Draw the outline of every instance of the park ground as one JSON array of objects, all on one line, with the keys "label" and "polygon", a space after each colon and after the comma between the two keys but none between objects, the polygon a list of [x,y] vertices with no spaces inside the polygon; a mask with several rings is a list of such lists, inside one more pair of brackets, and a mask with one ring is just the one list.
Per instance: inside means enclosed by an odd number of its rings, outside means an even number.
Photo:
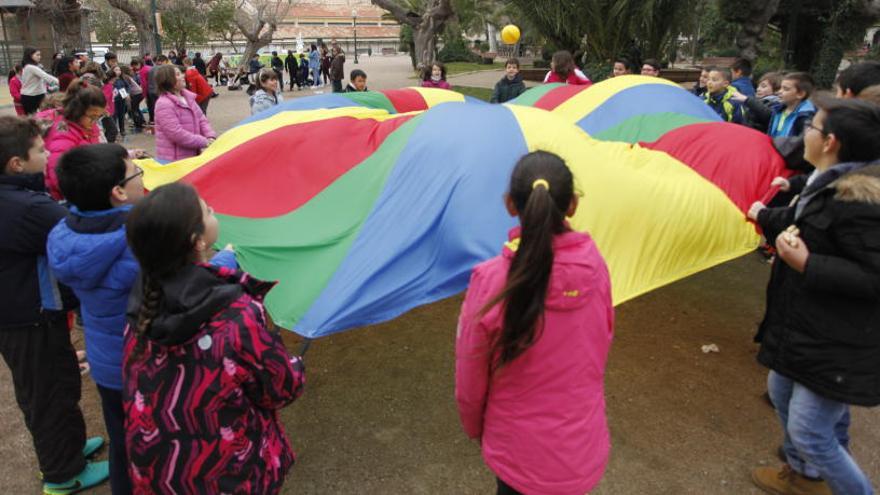
[{"label": "park ground", "polygon": [[[753,253],[659,289],[617,307],[616,334],[607,369],[606,392],[608,418],[612,436],[611,459],[603,481],[593,493],[601,495],[656,494],[759,494],[748,478],[753,467],[779,464],[774,454],[782,438],[775,415],[762,398],[767,371],[756,363],[752,336],[762,315],[769,264]],[[481,460],[479,448],[461,433],[454,400],[454,340],[461,295],[413,310],[392,321],[315,340],[306,357],[308,382],[304,396],[280,413],[299,459],[285,482],[284,494],[494,494],[494,479]],[[0,494],[40,493],[38,470],[29,435],[14,400],[8,369],[0,366],[0,463]],[[854,407],[852,432],[854,457],[878,486],[880,473],[880,411]],[[388,89],[414,85],[406,57],[362,57],[372,89]],[[224,131],[249,114],[246,94],[221,89],[208,110],[214,129]],[[98,395],[88,375],[83,381],[82,406],[90,434],[105,435]],[[489,89],[502,76],[498,70],[450,78],[453,85]],[[125,144],[153,151],[151,136],[131,136]],[[290,332],[284,339],[291,353],[299,349],[298,337]],[[721,352],[704,354],[701,346],[715,343]],[[286,98],[311,95],[311,90],[284,94]],[[110,494],[108,485],[86,493]],[[81,347],[82,334],[75,330],[72,338]]]}]

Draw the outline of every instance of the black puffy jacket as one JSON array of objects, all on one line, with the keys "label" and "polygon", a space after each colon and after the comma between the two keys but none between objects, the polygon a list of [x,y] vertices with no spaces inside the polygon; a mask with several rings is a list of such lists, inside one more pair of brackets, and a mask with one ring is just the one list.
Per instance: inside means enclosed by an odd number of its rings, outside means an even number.
[{"label": "black puffy jacket", "polygon": [[777,258],[767,290],[767,310],[759,332],[764,334],[758,360],[762,364],[826,397],[845,403],[867,406],[880,405],[880,164],[855,169],[816,191],[804,190],[815,193],[795,221],[795,207],[763,210],[758,219],[771,244],[782,230],[792,223],[798,226],[801,238],[810,251],[804,273],[799,273]]}]

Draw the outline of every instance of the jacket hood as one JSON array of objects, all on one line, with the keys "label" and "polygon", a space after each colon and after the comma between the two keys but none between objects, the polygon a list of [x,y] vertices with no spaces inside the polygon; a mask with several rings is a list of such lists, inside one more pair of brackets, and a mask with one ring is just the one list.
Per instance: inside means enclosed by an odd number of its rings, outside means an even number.
[{"label": "jacket hood", "polygon": [[523,82],[523,78],[521,73],[517,73],[512,80],[510,79],[505,75],[502,79],[502,84],[509,85],[519,84]]},{"label": "jacket hood", "polygon": [[53,229],[47,249],[47,253],[54,273],[59,280],[74,289],[85,290],[93,289],[103,284],[110,271],[127,250],[127,245],[124,224],[131,206],[127,206],[98,212],[80,212],[74,207],[69,215]]},{"label": "jacket hood", "polygon": [[862,202],[876,205],[880,205],[880,165],[871,165],[844,176],[835,182],[834,186],[836,190],[835,198],[841,201],[850,202]]},{"label": "jacket hood", "polygon": [[42,173],[38,173],[36,174],[22,174],[16,175],[0,174],[0,185],[4,185],[11,186],[15,188],[21,188],[38,192],[46,192],[44,174]]},{"label": "jacket hood", "polygon": [[[253,278],[241,271],[200,264],[193,264],[187,266],[170,278],[161,283],[162,294],[160,300],[158,313],[147,331],[148,338],[162,345],[177,345],[189,341],[196,335],[203,324],[211,320],[214,315],[247,293],[260,301],[273,286],[275,282],[266,282]],[[143,295],[142,284],[139,280],[133,288],[128,309],[128,317],[131,324],[136,324]]]}]

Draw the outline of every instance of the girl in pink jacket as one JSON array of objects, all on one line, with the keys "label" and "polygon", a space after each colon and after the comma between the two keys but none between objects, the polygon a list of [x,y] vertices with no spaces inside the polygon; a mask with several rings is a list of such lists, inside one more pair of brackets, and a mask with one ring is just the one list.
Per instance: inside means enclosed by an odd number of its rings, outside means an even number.
[{"label": "girl in pink jacket", "polygon": [[8,73],[8,83],[10,94],[13,99],[14,108],[18,116],[23,116],[25,114],[21,100],[21,92],[22,84],[20,79],[21,71],[21,66],[17,63],[13,70]]},{"label": "girl in pink jacket", "polygon": [[197,104],[195,94],[185,89],[185,75],[174,65],[164,65],[156,68],[156,84],[160,95],[155,105],[156,141],[156,155],[159,160],[175,161],[197,155],[215,139],[216,135],[204,114]]},{"label": "girl in pink jacket", "polygon": [[473,272],[460,317],[456,346],[456,399],[465,434],[480,442],[485,462],[497,476],[498,494],[581,495],[596,487],[606,468],[610,445],[606,420],[603,382],[607,356],[612,339],[614,317],[608,268],[590,235],[572,231],[565,220],[578,208],[571,172],[558,156],[540,151],[524,156],[514,169],[506,202],[508,211],[519,218],[521,226],[514,229],[501,255],[478,265]]}]

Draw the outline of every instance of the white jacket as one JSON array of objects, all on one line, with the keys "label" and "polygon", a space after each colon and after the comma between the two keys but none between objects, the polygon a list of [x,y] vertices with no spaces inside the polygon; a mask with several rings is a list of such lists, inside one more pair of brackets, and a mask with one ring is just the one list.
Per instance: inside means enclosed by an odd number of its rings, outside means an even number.
[{"label": "white jacket", "polygon": [[28,64],[23,69],[21,79],[22,84],[21,95],[36,96],[46,93],[46,84],[58,85],[58,79],[45,72],[38,65],[32,64]]}]

